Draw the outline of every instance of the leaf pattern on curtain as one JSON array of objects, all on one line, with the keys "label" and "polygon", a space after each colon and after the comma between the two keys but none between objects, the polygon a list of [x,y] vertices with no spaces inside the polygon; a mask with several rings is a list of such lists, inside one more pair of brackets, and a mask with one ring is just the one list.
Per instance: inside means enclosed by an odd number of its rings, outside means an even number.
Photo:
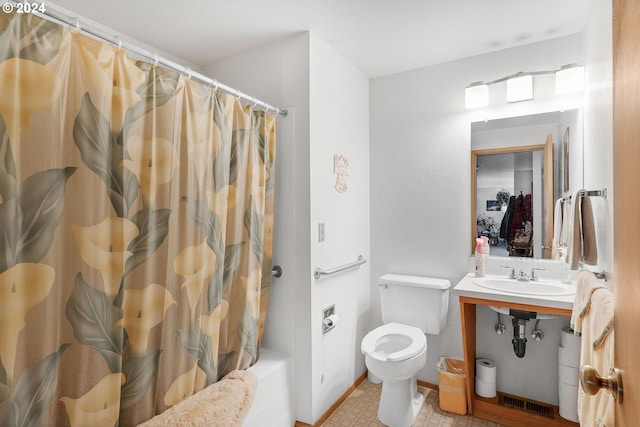
[{"label": "leaf pattern on curtain", "polygon": [[257,361],[268,300],[272,252],[276,117],[243,106],[237,99],[168,70],[128,58],[123,51],[32,15],[2,14],[0,24],[0,425],[10,427],[38,425],[75,426],[135,426],[215,382],[232,370],[246,368]]}]

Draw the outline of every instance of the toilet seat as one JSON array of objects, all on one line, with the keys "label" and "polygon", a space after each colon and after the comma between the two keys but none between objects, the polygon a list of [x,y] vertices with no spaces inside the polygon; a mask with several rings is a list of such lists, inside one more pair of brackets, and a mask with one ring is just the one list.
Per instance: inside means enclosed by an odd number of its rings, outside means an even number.
[{"label": "toilet seat", "polygon": [[[381,326],[369,332],[363,339],[361,346],[362,353],[381,361],[397,361],[409,359],[419,354],[426,347],[426,337],[422,330],[416,327],[397,323],[390,323]],[[410,339],[410,344],[404,348],[400,350],[387,355],[376,351],[378,343],[381,339],[390,335],[399,335]]]}]

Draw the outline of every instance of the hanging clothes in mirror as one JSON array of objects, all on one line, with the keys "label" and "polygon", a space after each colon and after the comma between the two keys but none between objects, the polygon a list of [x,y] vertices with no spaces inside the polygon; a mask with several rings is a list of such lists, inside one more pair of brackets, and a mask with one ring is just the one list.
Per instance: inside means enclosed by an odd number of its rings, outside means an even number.
[{"label": "hanging clothes in mirror", "polygon": [[507,235],[508,249],[510,256],[533,257],[533,248],[532,244],[533,226],[532,206],[531,204],[532,198],[531,194],[524,195],[520,191],[520,195],[516,198]]}]

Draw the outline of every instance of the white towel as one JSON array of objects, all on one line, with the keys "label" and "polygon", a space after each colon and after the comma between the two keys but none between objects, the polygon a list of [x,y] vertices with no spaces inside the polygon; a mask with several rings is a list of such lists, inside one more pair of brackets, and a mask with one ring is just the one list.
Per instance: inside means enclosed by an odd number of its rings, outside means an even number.
[{"label": "white towel", "polygon": [[[614,365],[613,355],[614,339],[613,321],[614,311],[614,298],[612,293],[606,288],[601,287],[593,289],[587,310],[582,317],[582,332],[580,366],[589,365],[593,366],[600,375],[606,376]],[[585,426],[614,427],[614,399],[608,391],[600,390],[594,395],[587,395],[580,386],[578,398],[578,411],[580,424]],[[587,274],[581,271],[580,275]]]},{"label": "white towel", "polygon": [[553,230],[552,251],[552,259],[560,259],[560,253],[559,248],[563,246],[562,241],[563,214],[563,209],[564,199],[560,198],[555,202],[554,211],[554,226]]},{"label": "white towel", "polygon": [[203,389],[138,426],[139,427],[199,427],[203,426],[212,427],[241,427],[246,416],[253,402],[259,378],[253,372],[246,370],[234,370],[218,382]]},{"label": "white towel", "polygon": [[570,325],[576,334],[580,334],[589,325],[583,325],[584,317],[589,313],[591,306],[592,296],[595,291],[602,288],[606,289],[606,285],[602,281],[598,280],[594,274],[583,269],[578,275],[576,287],[576,292],[574,300],[574,304],[570,321]]}]

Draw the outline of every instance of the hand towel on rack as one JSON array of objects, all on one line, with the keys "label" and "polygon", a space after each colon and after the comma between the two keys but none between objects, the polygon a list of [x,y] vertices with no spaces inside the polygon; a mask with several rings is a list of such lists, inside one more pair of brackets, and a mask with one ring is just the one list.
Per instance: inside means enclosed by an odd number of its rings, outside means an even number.
[{"label": "hand towel on rack", "polygon": [[581,218],[582,240],[582,250],[581,261],[590,265],[598,265],[598,257],[596,233],[593,204],[592,206],[591,197],[586,196],[581,198]]},{"label": "hand towel on rack", "polygon": [[585,190],[580,190],[572,195],[572,206],[570,215],[572,219],[571,232],[571,237],[569,241],[568,254],[567,262],[569,263],[572,270],[578,269],[581,262],[591,265],[598,265],[598,256],[596,230],[594,216],[594,210],[589,196],[581,196],[580,193]]},{"label": "hand towel on rack", "polygon": [[[613,323],[614,311],[614,301],[613,294],[607,288],[599,287],[592,292],[590,307],[581,319],[583,328],[580,361],[580,366],[591,365],[602,375],[607,375],[614,365],[613,355],[614,337]],[[610,393],[602,390],[595,395],[588,395],[580,388],[578,399],[578,412],[581,425],[609,427],[614,427],[614,399]]]},{"label": "hand towel on rack", "polygon": [[581,218],[581,204],[580,189],[571,195],[571,209],[570,213],[571,221],[570,237],[568,241],[568,249],[567,260],[572,270],[576,270],[578,268],[580,259],[582,252],[582,241]]},{"label": "hand towel on rack", "polygon": [[568,247],[571,236],[571,230],[573,222],[572,211],[572,206],[571,199],[568,198],[564,198],[563,201],[562,217],[561,238],[561,246]]},{"label": "hand towel on rack", "polygon": [[559,198],[555,203],[554,210],[554,226],[553,230],[552,251],[552,259],[556,259],[560,258],[560,253],[559,249],[562,245],[562,241],[563,205],[563,199]]}]

